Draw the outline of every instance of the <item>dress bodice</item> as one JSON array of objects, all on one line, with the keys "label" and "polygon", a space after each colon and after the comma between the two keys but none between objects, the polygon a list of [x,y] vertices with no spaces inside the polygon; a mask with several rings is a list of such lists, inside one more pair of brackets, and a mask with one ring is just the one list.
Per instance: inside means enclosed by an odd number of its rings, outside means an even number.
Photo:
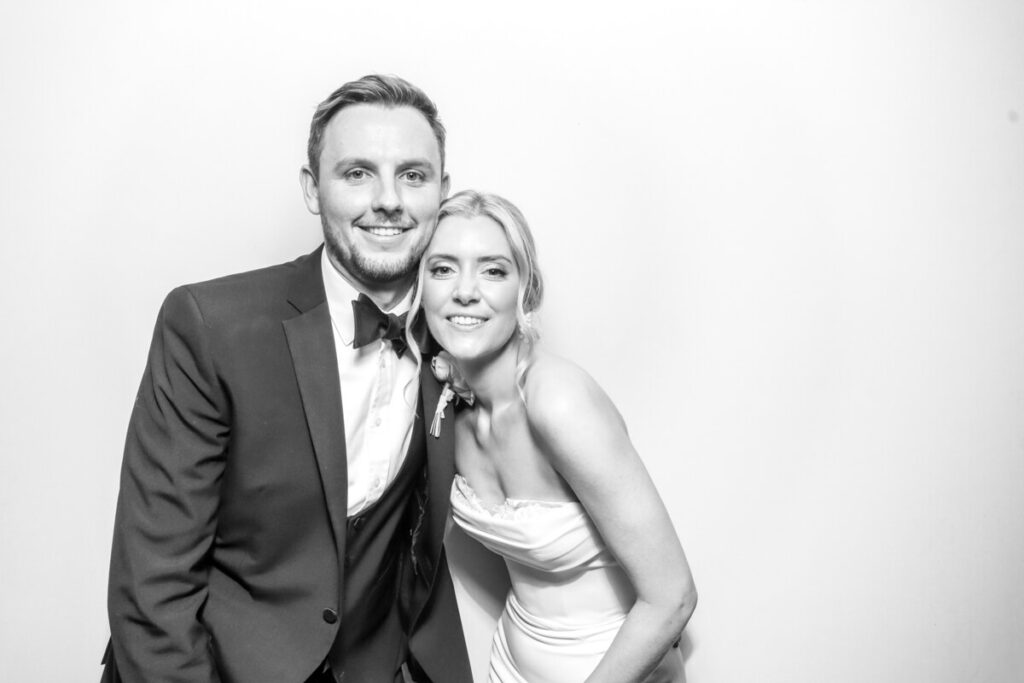
[{"label": "dress bodice", "polygon": [[452,490],[452,504],[456,522],[472,536],[494,552],[506,558],[538,570],[556,573],[578,571],[617,564],[579,502],[556,502],[506,498],[501,504],[490,506],[481,500],[463,476],[456,475]]},{"label": "dress bodice", "polygon": [[[606,653],[636,599],[632,586],[581,503],[508,499],[497,505],[484,504],[465,478],[456,474],[450,495],[454,521],[465,533],[505,559],[512,586],[493,641],[488,682],[493,683],[576,683],[583,682]],[[682,661],[677,650],[671,650],[646,683],[666,683],[682,681]]]},{"label": "dress bodice", "polygon": [[523,608],[535,616],[566,621],[592,623],[596,620],[619,619],[633,604],[635,595],[629,582],[580,502],[561,502],[513,499],[491,506],[482,501],[463,476],[457,474],[452,486],[451,499],[454,520],[468,535],[505,559],[511,579],[513,593]]}]

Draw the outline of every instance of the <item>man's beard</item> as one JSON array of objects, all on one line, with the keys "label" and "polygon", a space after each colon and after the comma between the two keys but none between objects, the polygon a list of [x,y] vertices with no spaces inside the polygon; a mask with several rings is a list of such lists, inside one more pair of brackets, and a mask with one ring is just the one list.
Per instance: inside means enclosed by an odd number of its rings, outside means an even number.
[{"label": "man's beard", "polygon": [[329,255],[336,264],[340,264],[351,276],[362,282],[378,284],[387,284],[401,280],[414,275],[418,269],[421,253],[415,250],[403,256],[396,255],[392,258],[371,258],[352,247],[346,254],[338,241],[328,228],[325,221],[321,218],[324,230],[325,246]]}]

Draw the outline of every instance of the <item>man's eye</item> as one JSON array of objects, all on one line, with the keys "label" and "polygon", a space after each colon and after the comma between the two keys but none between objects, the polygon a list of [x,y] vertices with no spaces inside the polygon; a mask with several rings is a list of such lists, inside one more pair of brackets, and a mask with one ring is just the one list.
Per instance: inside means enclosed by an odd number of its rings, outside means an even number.
[{"label": "man's eye", "polygon": [[424,174],[418,171],[407,171],[402,174],[402,176],[406,181],[411,182],[417,183],[422,182],[425,178]]},{"label": "man's eye", "polygon": [[366,172],[362,169],[352,169],[345,174],[345,177],[350,180],[358,181],[366,178]]}]

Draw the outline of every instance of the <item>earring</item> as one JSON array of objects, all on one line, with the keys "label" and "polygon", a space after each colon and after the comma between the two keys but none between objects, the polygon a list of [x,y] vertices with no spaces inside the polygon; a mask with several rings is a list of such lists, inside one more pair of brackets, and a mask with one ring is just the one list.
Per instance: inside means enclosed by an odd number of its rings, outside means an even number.
[{"label": "earring", "polygon": [[535,318],[532,311],[523,315],[517,323],[517,332],[522,340],[528,343],[536,341],[539,336],[535,326]]}]

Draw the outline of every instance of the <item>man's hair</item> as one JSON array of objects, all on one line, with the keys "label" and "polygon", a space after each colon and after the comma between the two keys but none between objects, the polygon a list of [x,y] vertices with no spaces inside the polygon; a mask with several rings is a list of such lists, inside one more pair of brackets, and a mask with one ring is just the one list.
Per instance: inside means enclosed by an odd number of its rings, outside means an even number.
[{"label": "man's hair", "polygon": [[319,181],[319,162],[323,144],[323,133],[330,120],[345,107],[355,104],[373,104],[391,108],[406,106],[411,106],[423,115],[432,129],[439,148],[442,173],[445,165],[445,145],[446,131],[438,116],[437,107],[423,91],[400,77],[389,75],[372,74],[342,85],[317,106],[311,122],[307,149],[309,168],[315,180]]}]

